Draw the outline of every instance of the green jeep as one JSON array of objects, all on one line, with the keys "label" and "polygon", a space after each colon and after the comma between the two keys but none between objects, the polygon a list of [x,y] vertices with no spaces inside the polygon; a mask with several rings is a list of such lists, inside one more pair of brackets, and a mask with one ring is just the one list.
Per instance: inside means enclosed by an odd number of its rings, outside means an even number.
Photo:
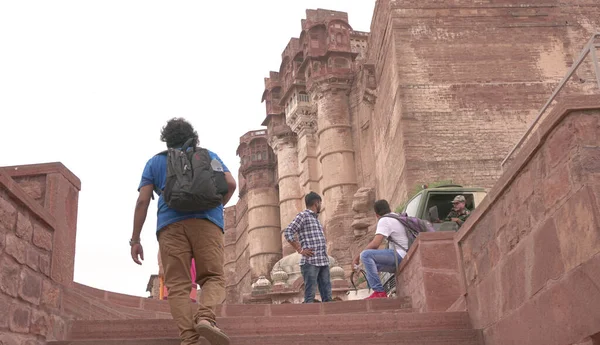
[{"label": "green jeep", "polygon": [[437,231],[458,231],[458,225],[453,222],[445,222],[444,220],[452,209],[452,200],[458,195],[463,195],[466,200],[466,208],[472,211],[478,206],[486,195],[485,188],[478,188],[474,187],[470,188],[457,185],[442,185],[434,188],[428,188],[426,186],[408,201],[402,211],[407,213],[408,215],[430,221],[434,226]]},{"label": "green jeep", "polygon": [[[409,200],[401,211],[407,213],[407,215],[420,218],[431,222],[436,231],[457,231],[459,227],[455,222],[443,221],[450,212],[452,208],[452,200],[458,195],[464,195],[466,200],[466,206],[471,212],[479,205],[487,193],[484,188],[470,187],[463,187],[459,185],[441,185],[430,189],[426,186]],[[380,277],[388,296],[395,296],[395,274],[384,272],[380,272]]]}]

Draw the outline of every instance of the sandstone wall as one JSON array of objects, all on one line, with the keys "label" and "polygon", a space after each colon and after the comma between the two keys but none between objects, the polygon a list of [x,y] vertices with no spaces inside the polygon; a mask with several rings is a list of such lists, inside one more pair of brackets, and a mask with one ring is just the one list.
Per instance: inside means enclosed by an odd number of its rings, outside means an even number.
[{"label": "sandstone wall", "polygon": [[572,344],[600,332],[600,204],[600,95],[564,99],[545,120],[477,210],[462,227],[456,238],[461,274],[462,289],[466,299],[466,306],[475,328],[483,329],[487,345],[532,344]]},{"label": "sandstone wall", "polygon": [[77,201],[80,181],[60,164],[40,165],[0,168],[0,267],[0,344],[42,344],[47,340],[63,339],[66,331],[66,320],[69,316],[62,308],[63,289],[73,285]]},{"label": "sandstone wall", "polygon": [[[480,1],[475,5],[470,1],[399,1],[379,0],[373,18],[367,58],[375,67],[374,75],[377,83],[376,103],[370,120],[360,120],[368,110],[358,105],[353,111],[354,130],[359,180],[375,184],[378,197],[388,198],[394,205],[400,203],[414,186],[426,182],[449,179],[461,184],[491,187],[501,174],[500,162],[524,131],[592,34],[600,28],[600,3],[591,0],[579,1]],[[588,63],[575,76],[575,88],[578,93],[589,88],[593,79]],[[369,137],[373,141],[372,146],[363,144]],[[374,164],[363,160],[374,155]]]},{"label": "sandstone wall", "polygon": [[420,234],[399,266],[396,276],[396,292],[399,297],[410,297],[413,308],[421,312],[446,311],[453,305],[460,295],[458,263],[456,257],[456,252],[454,242],[454,232],[437,232],[433,233],[424,233]]},{"label": "sandstone wall", "polygon": [[150,318],[171,318],[167,302],[99,290],[73,282],[75,241],[78,198],[80,180],[60,163],[52,163],[0,168],[0,267],[0,344],[21,345],[35,345],[54,340],[63,340],[67,337],[69,321],[74,319],[83,320]]}]

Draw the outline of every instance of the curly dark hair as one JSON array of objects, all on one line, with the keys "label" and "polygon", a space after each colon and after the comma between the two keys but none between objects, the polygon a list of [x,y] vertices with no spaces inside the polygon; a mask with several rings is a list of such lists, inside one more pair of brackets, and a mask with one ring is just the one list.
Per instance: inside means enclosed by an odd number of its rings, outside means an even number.
[{"label": "curly dark hair", "polygon": [[191,124],[183,118],[173,118],[167,122],[167,124],[161,129],[161,135],[160,139],[167,144],[167,148],[181,147],[188,139],[193,138],[192,146],[198,146],[198,135]]}]

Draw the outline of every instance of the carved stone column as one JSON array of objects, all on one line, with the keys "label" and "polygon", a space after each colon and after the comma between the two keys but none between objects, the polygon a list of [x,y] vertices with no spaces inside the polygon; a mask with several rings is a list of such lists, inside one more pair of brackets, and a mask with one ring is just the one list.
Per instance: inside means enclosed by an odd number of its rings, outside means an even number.
[{"label": "carved stone column", "polygon": [[314,86],[312,93],[318,108],[318,131],[320,151],[320,161],[323,176],[321,182],[321,186],[327,213],[325,221],[326,234],[331,256],[335,257],[345,269],[349,271],[352,258],[349,250],[354,238],[351,225],[353,220],[352,200],[357,188],[352,132],[349,109],[349,99],[350,83],[345,80],[326,80]]},{"label": "carved stone column", "polygon": [[297,138],[288,127],[289,132],[288,135],[283,135],[275,136],[270,139],[270,145],[277,156],[279,195],[279,202],[281,230],[281,236],[283,256],[294,253],[294,250],[283,236],[283,232],[294,218],[303,208],[303,195],[300,187],[298,165]]},{"label": "carved stone column", "polygon": [[317,139],[316,135],[317,127],[316,113],[305,111],[304,113],[292,118],[288,118],[288,124],[298,136],[297,149],[298,147],[298,164],[300,175],[299,181],[301,190],[303,196],[311,191],[320,192],[319,179],[319,173],[317,155]]},{"label": "carved stone column", "polygon": [[253,281],[261,276],[267,276],[275,263],[281,259],[281,252],[279,202],[279,197],[275,181],[275,158],[267,144],[266,132],[265,130],[247,132],[240,140],[239,155],[243,158],[240,170],[246,180],[247,191],[246,198],[248,206],[247,213],[247,238],[251,277]]}]

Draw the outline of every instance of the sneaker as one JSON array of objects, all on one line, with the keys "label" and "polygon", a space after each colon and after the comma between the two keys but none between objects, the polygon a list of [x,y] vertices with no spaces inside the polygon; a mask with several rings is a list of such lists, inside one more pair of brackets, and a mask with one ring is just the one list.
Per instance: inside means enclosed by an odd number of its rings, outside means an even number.
[{"label": "sneaker", "polygon": [[364,299],[366,299],[386,298],[388,297],[386,293],[387,292],[381,291],[382,292],[375,291],[368,297]]},{"label": "sneaker", "polygon": [[199,320],[195,325],[195,329],[199,336],[204,338],[212,345],[229,345],[230,341],[229,337],[218,328],[214,322],[207,320]]}]

